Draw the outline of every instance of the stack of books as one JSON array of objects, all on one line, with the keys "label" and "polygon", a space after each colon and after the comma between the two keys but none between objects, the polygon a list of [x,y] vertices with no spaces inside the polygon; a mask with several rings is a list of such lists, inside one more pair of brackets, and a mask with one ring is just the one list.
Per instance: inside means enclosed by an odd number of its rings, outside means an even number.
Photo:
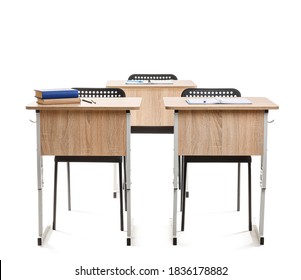
[{"label": "stack of books", "polygon": [[42,90],[35,90],[35,96],[37,99],[37,103],[43,105],[68,104],[73,104],[80,103],[81,101],[78,95],[78,90],[74,89],[44,89]]}]

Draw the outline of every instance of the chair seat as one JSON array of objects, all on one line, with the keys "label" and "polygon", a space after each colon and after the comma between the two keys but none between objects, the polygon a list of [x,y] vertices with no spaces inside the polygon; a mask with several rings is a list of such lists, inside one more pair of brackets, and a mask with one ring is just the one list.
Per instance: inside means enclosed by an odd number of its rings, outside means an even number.
[{"label": "chair seat", "polygon": [[131,133],[142,133],[163,134],[173,134],[174,132],[174,127],[172,126],[132,126],[131,129]]},{"label": "chair seat", "polygon": [[122,156],[55,156],[55,162],[122,162]]}]

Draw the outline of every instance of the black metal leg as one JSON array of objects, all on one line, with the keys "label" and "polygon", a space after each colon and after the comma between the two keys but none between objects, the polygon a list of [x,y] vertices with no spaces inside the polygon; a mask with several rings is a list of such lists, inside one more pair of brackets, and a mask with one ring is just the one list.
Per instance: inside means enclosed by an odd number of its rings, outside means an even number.
[{"label": "black metal leg", "polygon": [[237,211],[240,211],[240,184],[241,178],[240,180],[241,176],[241,164],[239,161],[238,166],[238,172],[237,187]]},{"label": "black metal leg", "polygon": [[[127,182],[126,181],[126,158],[124,155],[123,159],[124,167],[124,183]],[[125,186],[125,183],[124,185],[123,187],[124,187],[125,207],[125,211],[127,211],[127,191]]]},{"label": "black metal leg", "polygon": [[249,231],[252,231],[252,192],[251,188],[252,190],[251,181],[251,162],[249,162],[248,165],[248,202],[249,206],[248,204],[249,212]]},{"label": "black metal leg", "polygon": [[120,221],[121,231],[125,230],[124,229],[123,212],[123,196],[122,175],[122,162],[119,162],[119,184],[120,200]]},{"label": "black metal leg", "polygon": [[53,213],[53,227],[52,227],[54,231],[56,228],[56,214],[57,198],[57,178],[58,168],[58,164],[59,163],[55,162],[55,166],[54,181],[54,196]]},{"label": "black metal leg", "polygon": [[181,231],[184,231],[185,223],[185,217],[186,199],[186,186],[187,168],[187,162],[184,157],[183,166],[183,188],[181,196],[182,202],[182,216]]},{"label": "black metal leg", "polygon": [[71,194],[70,179],[70,164],[71,163],[67,162],[67,172],[68,188],[68,210],[71,211]]}]

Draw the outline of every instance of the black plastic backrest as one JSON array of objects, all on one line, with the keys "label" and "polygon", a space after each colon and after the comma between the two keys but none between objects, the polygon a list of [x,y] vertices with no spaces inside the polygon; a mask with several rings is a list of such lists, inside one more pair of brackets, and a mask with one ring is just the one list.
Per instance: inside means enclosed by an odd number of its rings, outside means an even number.
[{"label": "black plastic backrest", "polygon": [[188,88],[183,91],[181,95],[183,97],[241,97],[241,96],[240,92],[236,89],[232,88]]},{"label": "black plastic backrest", "polygon": [[175,75],[171,74],[133,74],[129,76],[128,80],[177,80],[177,77]]},{"label": "black plastic backrest", "polygon": [[79,94],[79,97],[104,98],[124,97],[126,97],[125,93],[122,89],[118,88],[72,88],[78,90]]}]

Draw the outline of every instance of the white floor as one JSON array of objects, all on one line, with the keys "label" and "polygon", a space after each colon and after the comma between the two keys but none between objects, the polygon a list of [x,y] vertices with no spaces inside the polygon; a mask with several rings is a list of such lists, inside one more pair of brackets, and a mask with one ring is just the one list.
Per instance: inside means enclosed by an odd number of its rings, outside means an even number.
[{"label": "white floor", "polygon": [[[75,163],[71,165],[72,201],[72,212],[67,211],[66,164],[60,164],[59,172],[57,230],[50,232],[49,237],[41,248],[36,245],[37,229],[37,194],[34,174],[35,166],[34,156],[21,176],[15,179],[21,183],[27,180],[19,194],[12,189],[8,190],[18,205],[9,217],[2,215],[6,238],[1,239],[1,253],[5,255],[6,269],[3,273],[5,279],[21,279],[22,275],[30,275],[35,279],[41,276],[45,279],[74,279],[75,270],[81,266],[88,268],[96,267],[105,268],[126,268],[131,265],[136,268],[160,268],[159,280],[175,276],[168,275],[169,267],[182,266],[191,267],[212,266],[228,267],[229,279],[262,279],[271,275],[278,275],[290,280],[289,275],[294,275],[298,262],[290,253],[292,248],[301,249],[299,238],[300,230],[297,224],[292,221],[293,215],[285,217],[281,203],[286,200],[280,188],[280,182],[275,181],[273,175],[278,169],[273,163],[273,155],[269,167],[268,188],[266,198],[265,245],[259,247],[255,232],[248,232],[247,203],[247,166],[242,164],[241,211],[236,212],[236,188],[237,164],[190,164],[189,169],[189,197],[187,201],[186,223],[185,232],[178,232],[178,246],[172,246],[173,152],[173,135],[132,135],[132,247],[126,246],[126,232],[121,232],[119,226],[119,199],[113,199],[113,164],[83,164]],[[45,196],[45,224],[50,224],[52,220],[53,168],[53,157],[44,158]],[[259,158],[254,157],[252,166],[253,200],[253,215],[256,219],[259,215]],[[282,266],[285,258],[290,258],[290,266]],[[33,183],[33,188],[28,192],[28,182]],[[287,205],[286,208],[289,212],[293,205]],[[18,262],[18,268],[13,267]]]}]

